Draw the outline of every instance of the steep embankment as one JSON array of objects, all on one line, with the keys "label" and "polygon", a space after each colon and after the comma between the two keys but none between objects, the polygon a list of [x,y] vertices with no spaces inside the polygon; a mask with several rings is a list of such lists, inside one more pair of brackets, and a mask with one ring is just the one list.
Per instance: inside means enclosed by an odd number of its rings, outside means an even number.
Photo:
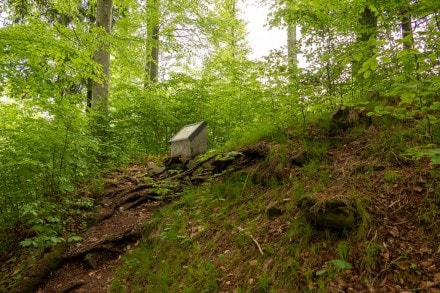
[{"label": "steep embankment", "polygon": [[[151,163],[146,167],[134,166],[108,175],[100,209],[95,213],[95,224],[85,233],[83,242],[57,252],[55,264],[40,262],[39,266],[51,265],[51,272],[39,292],[102,292],[108,290],[115,292],[218,292],[253,291],[298,292],[307,291],[338,292],[394,292],[411,291],[438,292],[440,288],[439,168],[432,165],[426,160],[411,161],[399,155],[414,142],[413,133],[393,121],[375,124],[363,124],[340,131],[322,131],[312,127],[307,137],[292,137],[281,142],[264,141],[230,152],[187,162],[168,161],[165,168]],[[19,292],[27,284],[35,285],[45,277],[49,270],[34,269],[28,272],[24,281],[14,288]]]},{"label": "steep embankment", "polygon": [[319,132],[302,140],[295,138],[282,143],[261,142],[246,149],[248,155],[252,153],[257,160],[243,168],[233,164],[229,171],[199,187],[188,191],[176,202],[160,210],[145,232],[144,245],[127,256],[112,285],[113,292],[184,292],[241,292],[316,292],[394,292],[415,291],[436,292],[440,291],[439,168],[431,165],[428,160],[412,161],[400,155],[407,148],[417,142],[410,128],[391,120],[351,127],[338,133]]}]

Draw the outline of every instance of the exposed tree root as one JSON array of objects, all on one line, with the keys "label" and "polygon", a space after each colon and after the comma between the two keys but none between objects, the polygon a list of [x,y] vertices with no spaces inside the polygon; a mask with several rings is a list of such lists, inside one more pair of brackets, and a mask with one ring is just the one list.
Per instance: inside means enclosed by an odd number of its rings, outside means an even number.
[{"label": "exposed tree root", "polygon": [[104,237],[96,242],[90,244],[73,251],[69,251],[64,258],[65,260],[74,259],[100,249],[109,250],[111,251],[111,248],[107,244],[115,245],[122,242],[134,242],[142,237],[142,233],[141,229],[132,229],[128,230],[123,232],[125,233],[115,235],[111,235]]},{"label": "exposed tree root", "polygon": [[65,261],[64,255],[67,250],[68,246],[64,243],[56,246],[54,248],[50,253],[48,253],[31,268],[26,274],[23,279],[16,283],[10,292],[23,293],[34,292],[38,287],[49,275],[53,271],[57,270]]},{"label": "exposed tree root", "polygon": [[[185,185],[203,183],[214,174],[220,173],[232,166],[242,167],[266,156],[270,150],[267,144],[263,143],[254,148],[243,149],[244,154],[240,152],[234,152],[211,156],[201,161],[189,160],[169,160],[171,165],[164,168],[152,166],[146,174],[145,169],[139,168],[129,170],[113,172],[107,176],[108,180],[104,185],[105,191],[100,197],[103,202],[103,207],[96,212],[92,219],[96,231],[100,231],[100,225],[108,228],[108,224],[118,225],[116,219],[121,216],[121,211],[130,215],[131,219],[135,219],[138,213],[146,215],[148,208],[140,207],[148,202],[157,201],[170,201],[177,197]],[[64,265],[70,262],[80,261],[92,269],[96,269],[100,262],[105,261],[110,257],[122,255],[128,244],[134,243],[142,237],[142,225],[138,223],[134,227],[114,227],[114,231],[123,229],[115,234],[109,235],[92,232],[79,244],[70,246],[66,243],[58,245],[45,255],[30,269],[26,272],[24,277],[11,288],[11,292],[35,292],[41,284],[47,280],[50,274],[56,271]],[[86,279],[81,279],[74,281],[68,279],[65,285],[57,290],[61,292],[71,292],[88,284]],[[182,173],[175,175],[169,170],[176,170],[175,166],[181,166]],[[253,239],[262,254],[261,248],[254,238]]]},{"label": "exposed tree root", "polygon": [[80,287],[86,284],[86,282],[82,280],[80,281],[76,281],[71,283],[64,287],[60,290],[60,293],[67,293],[79,288]]}]

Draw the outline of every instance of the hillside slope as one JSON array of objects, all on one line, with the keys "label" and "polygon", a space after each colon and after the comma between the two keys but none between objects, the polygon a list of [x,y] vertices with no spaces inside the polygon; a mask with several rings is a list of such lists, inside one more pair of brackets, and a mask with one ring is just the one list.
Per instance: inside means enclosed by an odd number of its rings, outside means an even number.
[{"label": "hillside slope", "polygon": [[93,217],[95,223],[83,235],[84,241],[71,246],[62,245],[41,259],[11,290],[18,292],[102,292],[397,292],[413,291],[440,292],[440,187],[439,168],[425,159],[414,161],[400,154],[417,142],[414,129],[393,121],[380,120],[380,123],[363,123],[336,131],[327,131],[312,125],[307,136],[288,135],[279,141],[268,139],[228,152],[202,156],[190,161],[168,160],[165,168],[150,162],[144,166],[134,165],[106,175],[104,190],[99,198],[100,204]]},{"label": "hillside slope", "polygon": [[[159,210],[154,219],[145,230],[141,247],[127,255],[112,284],[112,292],[304,292],[398,292],[411,291],[440,292],[440,221],[439,217],[440,189],[439,168],[430,164],[428,160],[411,161],[399,154],[416,142],[410,127],[393,122],[382,121],[373,125],[363,124],[331,136],[315,134],[304,139],[292,138],[282,143],[263,141],[239,151],[255,158],[252,164],[242,165],[237,159],[223,171],[223,175],[214,178],[198,187],[190,188],[177,200],[170,205]],[[353,225],[337,227],[325,224],[332,220],[326,214],[331,202],[346,203],[345,207],[354,211],[356,218]],[[312,204],[304,208],[300,202],[312,199]]]}]

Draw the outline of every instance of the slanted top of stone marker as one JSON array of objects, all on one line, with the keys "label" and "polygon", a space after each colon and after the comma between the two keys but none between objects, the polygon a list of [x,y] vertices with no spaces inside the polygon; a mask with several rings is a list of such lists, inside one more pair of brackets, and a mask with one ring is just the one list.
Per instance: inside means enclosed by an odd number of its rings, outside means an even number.
[{"label": "slanted top of stone marker", "polygon": [[204,121],[196,123],[188,125],[187,125],[181,128],[178,133],[174,135],[169,142],[171,143],[179,141],[186,140],[192,141],[205,127],[207,123]]}]

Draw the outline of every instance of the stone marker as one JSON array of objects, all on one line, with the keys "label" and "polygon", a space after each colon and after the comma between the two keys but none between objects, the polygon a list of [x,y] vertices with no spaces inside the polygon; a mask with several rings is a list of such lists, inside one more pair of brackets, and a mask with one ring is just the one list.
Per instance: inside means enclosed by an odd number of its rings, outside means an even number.
[{"label": "stone marker", "polygon": [[179,132],[171,138],[170,143],[171,153],[171,157],[177,157],[192,158],[207,151],[207,140],[206,127],[207,123],[204,121],[184,126]]}]

